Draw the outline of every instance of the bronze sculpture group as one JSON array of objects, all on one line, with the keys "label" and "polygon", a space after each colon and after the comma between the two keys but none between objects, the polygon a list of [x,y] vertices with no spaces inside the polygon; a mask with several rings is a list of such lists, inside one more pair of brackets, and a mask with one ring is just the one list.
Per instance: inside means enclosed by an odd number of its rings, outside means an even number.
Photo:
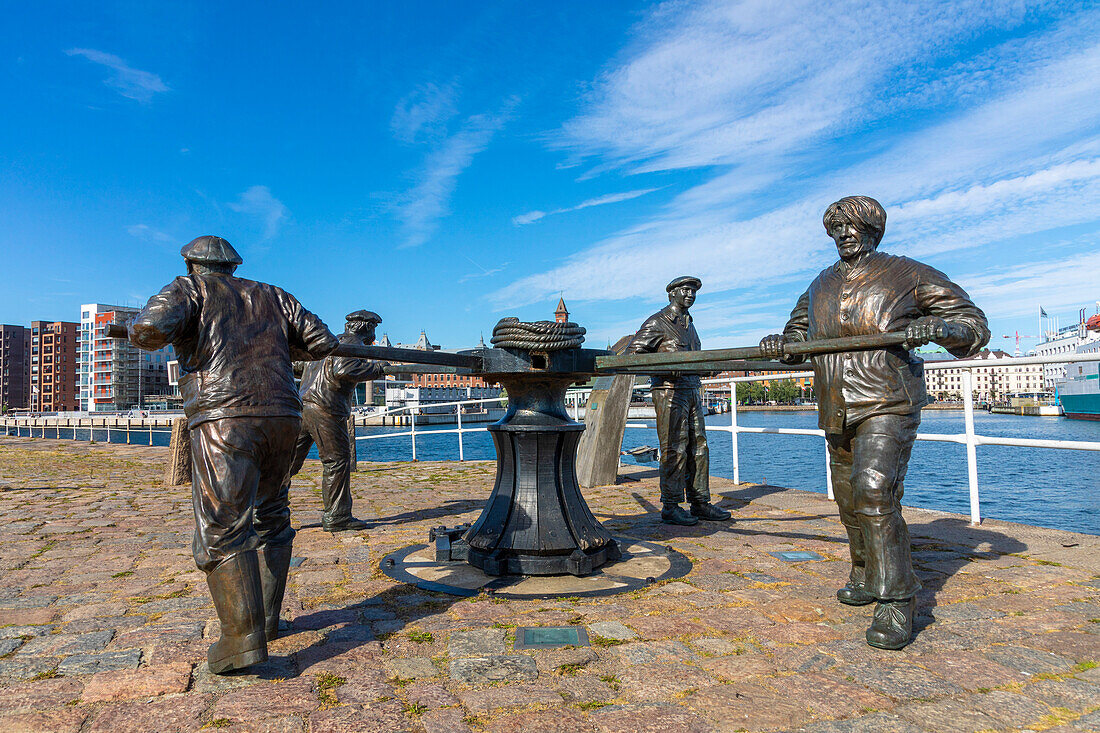
[{"label": "bronze sculpture group", "polygon": [[[174,344],[181,367],[180,387],[190,430],[194,466],[193,499],[196,521],[193,550],[198,567],[205,572],[222,633],[207,653],[210,671],[221,674],[265,661],[268,641],[276,637],[294,537],[288,506],[290,480],[315,442],[323,464],[324,530],[365,529],[351,514],[350,449],[346,426],[354,384],[382,376],[381,363],[329,354],[341,344],[371,344],[379,316],[367,310],[348,314],[345,331],[339,338],[290,294],[274,286],[233,276],[242,259],[225,239],[204,235],[182,248],[188,271],[154,296],[128,326],[130,342],[146,350]],[[990,339],[986,319],[962,289],[929,265],[877,251],[885,229],[886,213],[875,199],[853,195],[828,206],[823,220],[841,259],[821,273],[798,301],[783,332],[760,341],[760,356],[793,364],[804,358],[787,352],[795,342],[905,331],[903,345],[811,356],[821,424],[827,435],[834,493],[849,540],[852,565],[848,583],[836,593],[839,601],[851,605],[877,604],[866,637],[869,645],[894,650],[909,644],[919,583],[912,567],[909,535],[900,507],[906,469],[926,395],[921,361],[909,349],[935,341],[960,358],[975,354]],[[679,525],[730,519],[731,513],[710,503],[708,454],[699,372],[654,371],[652,388],[661,452],[660,483],[663,522]],[[702,282],[687,275],[668,283],[669,305],[645,321],[628,346],[628,354],[699,352],[700,341],[689,312]],[[302,361],[300,390],[295,384],[295,360]]]}]

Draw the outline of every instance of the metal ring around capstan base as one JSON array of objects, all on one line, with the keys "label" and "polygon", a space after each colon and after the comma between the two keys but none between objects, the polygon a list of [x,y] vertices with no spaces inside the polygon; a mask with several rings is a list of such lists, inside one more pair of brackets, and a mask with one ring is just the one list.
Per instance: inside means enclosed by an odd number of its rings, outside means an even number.
[{"label": "metal ring around capstan base", "polygon": [[[422,580],[404,568],[403,561],[410,555],[430,547],[426,544],[411,545],[386,555],[379,564],[379,568],[386,576],[425,591],[443,593],[460,597],[473,597],[485,592],[501,598],[513,600],[545,600],[564,597],[593,598],[609,596],[639,590],[658,582],[684,577],[692,570],[693,566],[690,560],[677,550],[662,544],[625,537],[614,536],[621,547],[636,544],[659,550],[669,559],[669,568],[659,576],[642,578],[617,575],[607,570],[613,570],[614,564],[631,559],[632,554],[624,552],[620,560],[615,563],[602,566],[601,571],[587,576],[568,576],[581,579],[592,577],[605,578],[616,583],[622,583],[621,587],[589,591],[571,591],[554,594],[520,594],[507,592],[509,587],[527,579],[546,576],[497,576],[478,589],[464,588],[434,581]],[[469,564],[464,561],[454,561],[449,563],[441,562],[437,565]]]}]

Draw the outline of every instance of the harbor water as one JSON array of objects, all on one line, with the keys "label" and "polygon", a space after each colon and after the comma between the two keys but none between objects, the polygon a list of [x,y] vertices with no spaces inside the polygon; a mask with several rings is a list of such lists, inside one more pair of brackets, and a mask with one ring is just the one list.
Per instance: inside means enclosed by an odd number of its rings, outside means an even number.
[{"label": "harbor water", "polygon": [[[1096,452],[980,445],[977,449],[978,479],[983,517],[1100,535],[1100,456]],[[767,434],[739,434],[740,480],[825,493],[826,484],[824,438]],[[904,505],[969,514],[965,445],[918,440],[914,448],[905,484]],[[1047,439],[1100,441],[1100,422],[1070,420],[1062,417],[1026,417],[976,412],[975,431],[981,435]],[[738,416],[739,424],[746,427],[817,428],[816,411],[780,412],[741,411]],[[408,435],[391,439],[358,441],[358,458],[369,461],[409,461],[412,456]],[[454,433],[434,435],[417,430],[417,451],[419,460],[456,460],[458,437]],[[964,432],[962,410],[924,410],[920,433],[958,434]],[[709,433],[711,475],[727,478],[734,476],[729,432]],[[463,434],[465,458],[472,460],[495,458],[490,435],[481,430]],[[655,428],[627,428],[623,443],[624,449],[658,444]],[[408,428],[360,428],[361,436],[402,431]],[[729,414],[708,416],[707,425],[729,425]]]}]

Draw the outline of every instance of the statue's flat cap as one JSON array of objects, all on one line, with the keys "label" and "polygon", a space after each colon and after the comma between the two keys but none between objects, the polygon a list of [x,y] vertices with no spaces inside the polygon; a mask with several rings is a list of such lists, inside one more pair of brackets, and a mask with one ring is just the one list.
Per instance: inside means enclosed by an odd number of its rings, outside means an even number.
[{"label": "statue's flat cap", "polygon": [[357,310],[357,311],[350,313],[346,316],[346,322],[351,323],[371,323],[378,324],[382,322],[382,318],[377,314],[368,310]]},{"label": "statue's flat cap", "polygon": [[181,254],[186,261],[205,264],[222,264],[239,265],[243,263],[243,259],[227,240],[217,236],[205,235],[193,240],[181,249]]},{"label": "statue's flat cap", "polygon": [[674,289],[683,286],[688,286],[698,291],[701,287],[701,281],[699,278],[692,276],[681,276],[671,281],[666,287],[666,292],[670,292]]}]

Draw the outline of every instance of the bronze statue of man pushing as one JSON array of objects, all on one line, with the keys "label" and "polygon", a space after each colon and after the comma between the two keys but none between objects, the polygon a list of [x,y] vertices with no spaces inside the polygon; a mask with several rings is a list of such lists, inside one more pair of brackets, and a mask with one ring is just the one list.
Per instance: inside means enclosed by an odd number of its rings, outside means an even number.
[{"label": "bronze statue of man pushing", "polygon": [[920,408],[928,402],[921,359],[909,349],[935,341],[957,357],[966,358],[978,352],[990,339],[986,317],[960,287],[934,268],[908,258],[877,251],[885,230],[886,212],[875,199],[850,195],[828,206],[822,219],[826,230],[836,243],[840,260],[820,273],[798,301],[782,334],[765,337],[759,345],[763,356],[794,364],[803,359],[784,355],[784,345],[790,342],[877,334],[905,330],[906,345],[882,349],[813,355],[814,386],[819,404],[819,424],[828,439],[833,492],[849,539],[852,566],[848,584],[837,592],[839,602],[858,606],[877,601],[873,622],[865,635],[869,645],[896,650],[909,644],[919,583],[912,566],[909,533],[901,511],[904,478],[920,419]]},{"label": "bronze statue of man pushing", "polygon": [[[300,392],[303,401],[302,424],[295,448],[293,460],[285,481],[284,492],[288,491],[291,478],[301,469],[311,447],[316,443],[323,467],[322,490],[323,507],[322,528],[331,532],[366,529],[370,524],[353,517],[350,478],[352,445],[348,438],[347,421],[351,414],[352,395],[357,384],[384,376],[384,363],[350,357],[328,356],[324,360],[301,363],[302,373]],[[383,319],[374,312],[362,310],[347,314],[345,330],[338,338],[342,344],[369,345],[374,342],[376,326]]]},{"label": "bronze statue of man pushing", "polygon": [[301,422],[302,403],[294,381],[291,357],[319,359],[331,352],[339,342],[322,321],[286,292],[274,286],[232,276],[242,259],[232,246],[220,237],[202,236],[182,248],[189,274],[176,278],[152,298],[128,326],[130,341],[141,349],[155,350],[171,342],[178,353],[181,375],[179,384],[190,431],[193,462],[193,500],[196,524],[192,547],[197,566],[205,572],[221,626],[221,636],[207,652],[210,671],[221,674],[267,660],[267,640],[275,637],[294,538],[284,484]]},{"label": "bronze statue of man pushing", "polygon": [[[661,515],[663,522],[680,525],[695,525],[700,519],[718,521],[730,520],[731,513],[710,503],[709,476],[709,452],[704,421],[705,415],[701,392],[702,385],[698,373],[684,372],[653,375],[651,383],[651,393],[655,409],[660,452],[660,487],[663,506]],[[672,280],[666,287],[670,304],[646,320],[627,346],[624,353],[699,351],[702,344],[689,312],[702,283],[697,277],[683,276]],[[680,506],[686,497],[690,504],[690,513]]]}]

